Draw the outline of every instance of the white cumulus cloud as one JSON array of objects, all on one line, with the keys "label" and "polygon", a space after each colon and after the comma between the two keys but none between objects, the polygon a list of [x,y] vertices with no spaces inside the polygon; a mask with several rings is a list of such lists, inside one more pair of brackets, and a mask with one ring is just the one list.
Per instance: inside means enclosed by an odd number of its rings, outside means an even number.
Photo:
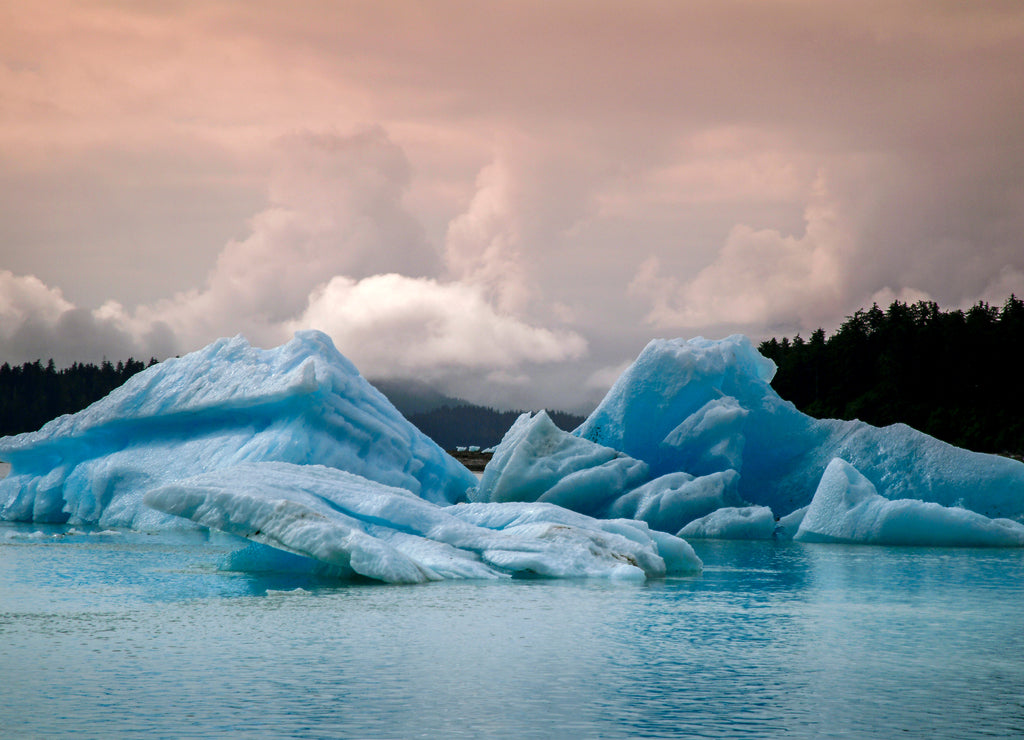
[{"label": "white cumulus cloud", "polygon": [[578,358],[587,351],[586,341],[577,334],[532,326],[498,309],[488,300],[480,286],[474,284],[386,274],[358,280],[339,275],[311,296],[307,310],[290,328],[318,328],[330,334],[343,352],[365,373],[374,376],[398,376],[435,371],[454,366],[465,368],[510,368],[522,362],[555,362]]},{"label": "white cumulus cloud", "polygon": [[848,262],[854,255],[854,242],[837,208],[829,199],[819,181],[812,201],[805,211],[806,230],[801,236],[786,235],[775,229],[755,229],[743,224],[734,226],[714,261],[687,281],[664,273],[657,257],[649,257],[639,267],[629,287],[630,293],[646,298],[652,306],[645,320],[658,328],[684,328],[720,325],[815,325],[821,318],[842,310],[848,298],[846,280]]}]

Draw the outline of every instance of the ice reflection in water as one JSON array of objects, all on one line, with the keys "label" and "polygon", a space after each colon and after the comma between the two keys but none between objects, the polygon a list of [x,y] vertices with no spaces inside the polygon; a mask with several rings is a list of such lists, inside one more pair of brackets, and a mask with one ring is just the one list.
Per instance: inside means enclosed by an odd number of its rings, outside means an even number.
[{"label": "ice reflection in water", "polygon": [[1024,554],[1019,551],[934,550],[761,543],[698,543],[707,567],[703,576],[633,585],[581,582],[443,583],[417,587],[341,586],[296,575],[260,576],[217,572],[216,560],[233,546],[227,538],[191,534],[61,534],[64,530],[0,525],[0,671],[5,678],[0,727],[7,736],[186,737],[855,737],[1003,737],[1024,735],[1024,634],[1018,618],[1024,599]]}]

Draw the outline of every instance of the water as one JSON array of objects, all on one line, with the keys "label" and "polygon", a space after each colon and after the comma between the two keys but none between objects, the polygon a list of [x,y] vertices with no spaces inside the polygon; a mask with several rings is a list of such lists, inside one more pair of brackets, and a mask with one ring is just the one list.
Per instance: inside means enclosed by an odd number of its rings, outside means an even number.
[{"label": "water", "polygon": [[760,543],[694,543],[707,566],[702,576],[635,585],[540,581],[439,583],[422,586],[337,585],[297,574],[260,575],[218,572],[217,561],[235,545],[226,536],[87,532],[0,523],[0,737],[473,738],[622,737],[807,738],[939,738],[1024,737],[1024,551],[947,550]]}]

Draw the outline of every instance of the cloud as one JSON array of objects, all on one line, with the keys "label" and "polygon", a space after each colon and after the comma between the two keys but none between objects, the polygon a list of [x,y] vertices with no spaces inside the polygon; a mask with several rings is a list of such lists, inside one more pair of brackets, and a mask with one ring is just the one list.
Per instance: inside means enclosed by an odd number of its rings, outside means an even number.
[{"label": "cloud", "polygon": [[18,363],[51,358],[63,365],[76,361],[98,360],[105,356],[118,359],[150,357],[154,355],[165,356],[173,351],[173,343],[158,323],[139,337],[133,337],[117,319],[102,311],[91,311],[77,307],[65,299],[59,289],[51,288],[34,276],[18,276],[8,271],[0,271],[0,345],[2,349],[1,361]]},{"label": "cloud", "polygon": [[287,340],[296,329],[315,328],[328,332],[363,372],[380,377],[434,374],[453,369],[499,372],[494,377],[521,383],[527,376],[516,370],[521,364],[559,362],[584,356],[588,344],[579,334],[531,325],[513,312],[525,291],[501,166],[486,167],[467,211],[452,221],[446,249],[450,275],[446,281],[427,274],[441,270],[441,257],[426,241],[419,225],[402,204],[410,173],[404,154],[379,127],[348,135],[303,133],[288,137],[282,144],[283,161],[270,186],[270,205],[251,219],[249,236],[226,244],[203,286],[132,310],[110,300],[94,311],[78,308],[36,278],[0,273],[0,317],[15,328],[8,337],[8,352],[51,354],[58,350],[74,359],[89,359],[99,352],[120,356],[151,350],[160,355],[196,348],[220,336],[242,333],[258,344],[274,345]]},{"label": "cloud", "polygon": [[311,296],[307,310],[291,327],[295,328],[316,327],[331,334],[338,346],[366,374],[376,377],[408,376],[437,373],[453,367],[476,369],[511,369],[524,362],[539,363],[577,359],[586,353],[588,343],[577,334],[531,326],[507,313],[500,312],[487,298],[479,285],[387,274],[374,276],[358,281],[345,277],[336,277]]},{"label": "cloud", "polygon": [[994,277],[982,292],[978,299],[1000,307],[1012,293],[1019,298],[1024,298],[1024,270],[1014,268],[1009,266],[1004,268]]},{"label": "cloud", "polygon": [[111,303],[104,314],[139,336],[159,320],[168,326],[183,347],[194,348],[225,334],[243,333],[258,344],[273,345],[288,339],[290,323],[307,309],[310,295],[338,275],[358,278],[400,269],[407,275],[420,276],[440,269],[440,255],[427,243],[422,229],[404,206],[403,197],[409,182],[409,166],[403,152],[380,127],[370,127],[351,134],[301,132],[280,139],[277,149],[278,163],[269,184],[269,206],[250,219],[250,233],[243,239],[230,241],[221,251],[203,286],[140,307],[130,313]]},{"label": "cloud", "polygon": [[[270,206],[251,219],[251,232],[244,240],[228,242],[208,277],[205,289],[187,292],[159,304],[156,311],[189,343],[207,341],[225,326],[237,325],[257,334],[259,340],[274,338],[274,327],[304,311],[310,292],[336,275],[364,276],[400,269],[406,274],[421,275],[438,269],[440,256],[427,244],[422,230],[401,202],[408,183],[408,164],[402,152],[379,127],[348,135],[303,133],[290,136],[281,142],[281,162],[270,184]],[[260,324],[271,328],[270,334],[260,329]]]},{"label": "cloud", "polygon": [[592,372],[583,383],[585,388],[597,390],[602,392],[607,392],[624,372],[633,364],[632,361],[626,361],[614,365],[602,367]]},{"label": "cloud", "polygon": [[[1024,44],[1024,7],[1019,3],[823,3],[812,0],[724,0],[719,3],[607,2],[470,4],[439,0],[431,14],[388,3],[239,4],[199,2],[113,4],[99,0],[51,0],[13,5],[0,30],[0,267],[40,280],[43,311],[18,313],[0,333],[18,337],[23,351],[68,309],[88,311],[96,345],[188,348],[239,330],[265,346],[284,340],[336,277],[361,296],[377,275],[404,275],[403,289],[463,306],[481,298],[497,320],[587,339],[587,373],[636,353],[651,333],[786,332],[835,322],[874,299],[929,295],[946,307],[1003,299],[1024,273],[1024,169],[1019,62]],[[583,389],[554,363],[529,372],[559,400]],[[817,172],[828,173],[827,193],[812,190]],[[458,349],[432,356],[469,357],[448,324]],[[524,345],[508,356],[530,357]]]},{"label": "cloud", "polygon": [[7,270],[0,270],[0,327],[8,327],[20,324],[30,317],[45,323],[52,323],[63,313],[72,308],[72,304],[65,300],[61,291],[47,286],[35,276],[18,276]]},{"label": "cloud", "polygon": [[477,286],[506,310],[522,310],[531,292],[527,284],[519,249],[519,230],[514,217],[510,194],[510,173],[506,164],[499,159],[483,169],[477,179],[477,189],[467,210],[450,222],[447,233],[445,258],[449,273],[458,280]]},{"label": "cloud", "polygon": [[640,265],[629,287],[630,293],[646,298],[653,305],[645,320],[659,328],[685,328],[721,325],[808,325],[842,310],[848,297],[846,279],[854,242],[836,207],[829,199],[823,184],[819,183],[813,201],[805,211],[805,230],[802,236],[785,235],[774,229],[757,230],[745,225],[735,225],[715,260],[687,282],[682,282],[673,276],[663,274],[657,257],[648,258]]}]

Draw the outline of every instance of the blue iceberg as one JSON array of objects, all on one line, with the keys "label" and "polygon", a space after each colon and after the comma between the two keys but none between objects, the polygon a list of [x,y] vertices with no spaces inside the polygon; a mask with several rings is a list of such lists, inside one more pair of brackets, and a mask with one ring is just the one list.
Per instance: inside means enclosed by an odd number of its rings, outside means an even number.
[{"label": "blue iceberg", "polygon": [[878,429],[858,421],[813,420],[779,397],[769,385],[775,367],[744,338],[652,341],[592,414],[573,434],[558,429],[545,412],[522,415],[506,434],[480,480],[409,423],[320,332],[302,332],[279,349],[259,350],[240,337],[221,340],[198,352],[151,367],[93,406],[49,423],[37,432],[0,439],[0,458],[12,464],[11,474],[0,482],[0,519],[146,529],[188,526],[211,527],[251,541],[229,559],[232,569],[314,568],[341,577],[362,576],[385,582],[408,583],[454,578],[593,577],[634,580],[700,570],[701,562],[683,537],[764,539],[778,536],[803,541],[1024,546],[1024,494],[1024,465],[1004,458],[967,452],[900,425]]},{"label": "blue iceberg", "polygon": [[770,507],[776,515],[785,515],[810,504],[828,463],[837,456],[857,468],[884,498],[926,500],[946,507],[961,506],[989,517],[1016,518],[1024,517],[1024,464],[1007,458],[961,450],[902,424],[879,428],[862,422],[811,418],[780,397],[769,384],[775,372],[774,363],[760,355],[747,338],[737,335],[716,342],[702,338],[652,341],[620,377],[598,407],[573,434],[647,463],[654,476],[680,471],[698,475],[734,469],[739,475],[738,495],[748,503]]},{"label": "blue iceberg", "polygon": [[[262,461],[221,469],[157,487],[144,495],[147,506],[308,559],[338,578],[358,575],[389,583],[415,583],[445,579],[494,578],[528,575],[546,577],[598,577],[619,580],[643,580],[648,577],[700,571],[701,563],[687,543],[674,537],[649,531],[643,523],[594,519],[548,504],[503,504],[438,506],[402,488],[387,486],[350,473],[322,466]],[[258,569],[260,560],[249,553],[245,569]]]},{"label": "blue iceberg", "polygon": [[720,509],[743,506],[743,502],[737,492],[739,475],[732,469],[697,477],[684,472],[664,474],[618,497],[606,511],[606,516],[638,519],[646,522],[654,529],[669,532],[677,532],[688,524]]},{"label": "blue iceberg", "polygon": [[552,503],[589,515],[602,516],[610,502],[649,479],[649,470],[646,464],[615,450],[566,433],[555,425],[544,410],[535,414],[523,413],[504,436],[488,464],[476,490],[469,493],[473,502],[525,502],[536,501]]},{"label": "blue iceberg", "polygon": [[403,488],[428,501],[446,505],[463,499],[476,478],[411,424],[338,352],[326,334],[300,331],[291,342],[272,350],[255,349],[242,337],[220,340],[197,352],[150,367],[89,408],[51,421],[37,432],[0,439],[0,459],[12,464],[10,475],[0,482],[0,518],[17,521],[88,523],[142,529],[182,524],[144,505],[142,497],[146,490],[178,479],[258,460],[323,465],[347,471],[386,485]]},{"label": "blue iceberg", "polygon": [[874,485],[850,464],[840,459],[834,459],[829,464],[794,537],[796,541],[812,542],[959,547],[1024,547],[1024,524],[1007,519],[993,519],[959,507],[945,507],[936,503],[910,499],[889,500],[879,495]]}]

